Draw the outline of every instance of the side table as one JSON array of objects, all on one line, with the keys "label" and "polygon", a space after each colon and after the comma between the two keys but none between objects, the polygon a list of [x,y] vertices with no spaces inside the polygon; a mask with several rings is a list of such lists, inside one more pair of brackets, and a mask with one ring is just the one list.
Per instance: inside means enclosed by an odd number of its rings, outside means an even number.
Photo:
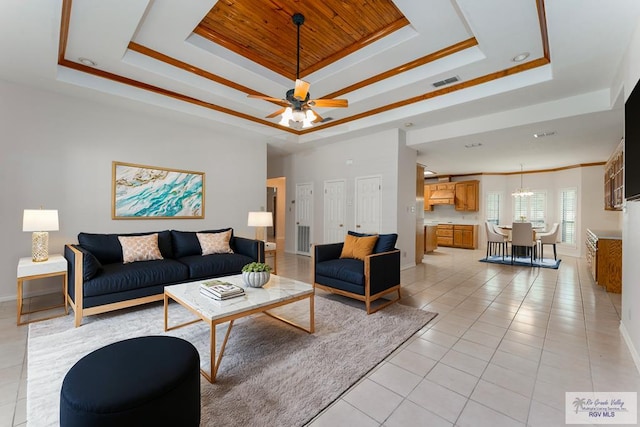
[{"label": "side table", "polygon": [[272,255],[274,260],[273,264],[273,268],[272,270],[273,274],[277,274],[277,251],[276,249],[277,247],[275,242],[265,242],[265,259],[267,255]]},{"label": "side table", "polygon": [[[33,262],[31,257],[20,258],[17,268],[17,326],[32,322],[33,321],[22,322],[21,319],[23,315],[29,314],[61,307],[64,307],[64,315],[68,314],[67,283],[67,260],[60,254],[51,255],[47,261],[39,262]],[[63,303],[60,305],[52,306],[31,311],[23,312],[23,282],[25,281],[40,279],[55,276],[62,276],[63,280]],[[64,316],[60,314],[32,321],[46,320],[51,318]]]}]

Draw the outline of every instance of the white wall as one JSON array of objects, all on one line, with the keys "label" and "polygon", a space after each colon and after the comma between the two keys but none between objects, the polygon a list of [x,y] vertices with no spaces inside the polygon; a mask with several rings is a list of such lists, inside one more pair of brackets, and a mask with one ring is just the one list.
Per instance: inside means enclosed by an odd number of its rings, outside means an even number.
[{"label": "white wall", "polygon": [[[405,231],[398,228],[400,219],[398,211],[399,203],[409,206],[409,201],[398,202],[398,189],[401,181],[398,176],[400,141],[399,130],[394,129],[346,140],[287,156],[282,162],[282,170],[273,172],[287,176],[287,232],[286,252],[295,252],[295,204],[296,184],[313,183],[314,197],[312,236],[312,243],[323,243],[323,197],[322,192],[325,180],[345,179],[347,183],[347,208],[345,230],[355,230],[355,215],[354,202],[356,177],[380,176],[382,181],[382,196],[381,233],[397,232],[399,236],[398,248],[403,251],[403,264],[405,259],[411,261],[410,254],[415,252],[414,230],[411,226],[411,237],[405,236]],[[414,156],[411,168],[415,180],[416,160]],[[403,154],[403,168],[409,154]],[[414,182],[405,184],[412,190],[415,186]],[[415,194],[412,193],[413,201],[411,205],[415,204]],[[402,216],[403,225],[407,217]],[[411,222],[415,224],[415,216]]]},{"label": "white wall", "polygon": [[[638,301],[640,301],[640,264],[637,260],[640,249],[640,202],[630,202],[625,205],[623,216],[623,253],[622,318],[621,330],[634,357],[637,366],[640,371],[640,313],[638,309]],[[630,43],[621,71],[624,87],[625,101],[640,79],[640,21]]]},{"label": "white wall", "polygon": [[[228,226],[233,226],[237,235],[253,236],[253,231],[246,226],[247,212],[265,205],[266,157],[266,144],[253,137],[241,136],[214,129],[180,117],[175,121],[151,115],[12,84],[0,81],[0,127],[2,131],[0,158],[0,189],[2,196],[0,211],[0,230],[5,242],[0,247],[0,300],[16,299],[16,267],[18,258],[31,255],[31,235],[22,231],[22,209],[41,207],[59,210],[60,231],[50,233],[50,253],[62,253],[64,243],[76,242],[78,232],[129,232],[171,229],[192,230]],[[205,172],[205,220],[111,220],[111,187],[112,161],[119,161]],[[47,282],[36,281],[28,285],[28,290],[37,293]]]},{"label": "white wall", "polygon": [[404,131],[399,130],[398,155],[397,203],[397,222],[398,242],[396,246],[402,249],[401,258],[401,268],[407,268],[416,265],[415,259],[416,233],[416,190],[415,185],[416,181],[417,151],[406,146],[406,135]]}]

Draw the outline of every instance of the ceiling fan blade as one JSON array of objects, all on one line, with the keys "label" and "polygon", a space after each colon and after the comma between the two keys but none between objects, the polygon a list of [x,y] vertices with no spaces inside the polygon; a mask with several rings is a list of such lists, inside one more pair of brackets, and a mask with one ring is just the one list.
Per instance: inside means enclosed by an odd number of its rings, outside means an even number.
[{"label": "ceiling fan blade", "polygon": [[279,98],[275,98],[261,95],[259,95],[250,94],[246,96],[249,98],[254,98],[261,99],[274,102],[283,102],[283,100]]},{"label": "ceiling fan blade", "polygon": [[325,119],[319,115],[315,110],[312,110],[314,114],[316,117],[317,118],[312,121],[314,123],[319,123],[323,121]]},{"label": "ceiling fan blade", "polygon": [[267,101],[272,102],[283,107],[286,107],[290,105],[290,103],[284,99],[276,98],[260,95],[258,95],[251,94],[247,95],[248,98],[252,98],[261,99]]},{"label": "ceiling fan blade", "polygon": [[314,100],[309,100],[308,104],[315,107],[325,107],[344,108],[348,107],[348,100],[344,99],[316,99]]},{"label": "ceiling fan blade", "polygon": [[277,116],[283,113],[286,109],[287,108],[282,108],[272,113],[265,117],[266,118],[272,118]]},{"label": "ceiling fan blade", "polygon": [[294,98],[299,99],[297,100],[303,101],[306,99],[309,89],[310,85],[311,84],[307,82],[300,79],[296,79],[294,91]]}]

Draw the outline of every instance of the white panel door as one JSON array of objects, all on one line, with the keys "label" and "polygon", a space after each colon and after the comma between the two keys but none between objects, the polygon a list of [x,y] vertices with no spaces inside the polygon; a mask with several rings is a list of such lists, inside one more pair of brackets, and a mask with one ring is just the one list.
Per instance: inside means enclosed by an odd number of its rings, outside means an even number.
[{"label": "white panel door", "polygon": [[356,227],[356,231],[362,233],[380,233],[381,201],[381,176],[375,176],[373,177],[362,177],[356,178],[355,211]]},{"label": "white panel door", "polygon": [[313,195],[313,191],[312,184],[309,183],[305,184],[296,184],[296,254],[311,255],[312,229]]},{"label": "white panel door", "polygon": [[325,181],[324,186],[324,243],[335,243],[344,241],[344,237],[346,233],[345,221],[346,219],[346,180],[333,180],[331,181]]}]

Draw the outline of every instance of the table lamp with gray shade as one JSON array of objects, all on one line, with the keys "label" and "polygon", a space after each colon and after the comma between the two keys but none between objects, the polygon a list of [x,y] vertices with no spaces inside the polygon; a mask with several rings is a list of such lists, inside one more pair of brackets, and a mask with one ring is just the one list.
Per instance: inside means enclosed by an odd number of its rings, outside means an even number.
[{"label": "table lamp with gray shade", "polygon": [[256,227],[256,240],[266,241],[267,235],[266,231],[266,227],[270,227],[273,226],[273,221],[272,212],[260,211],[258,212],[249,212],[248,217],[248,226]]},{"label": "table lamp with gray shade", "polygon": [[30,209],[25,209],[23,216],[23,232],[32,232],[32,260],[36,262],[48,261],[48,231],[59,231],[58,210]]}]

